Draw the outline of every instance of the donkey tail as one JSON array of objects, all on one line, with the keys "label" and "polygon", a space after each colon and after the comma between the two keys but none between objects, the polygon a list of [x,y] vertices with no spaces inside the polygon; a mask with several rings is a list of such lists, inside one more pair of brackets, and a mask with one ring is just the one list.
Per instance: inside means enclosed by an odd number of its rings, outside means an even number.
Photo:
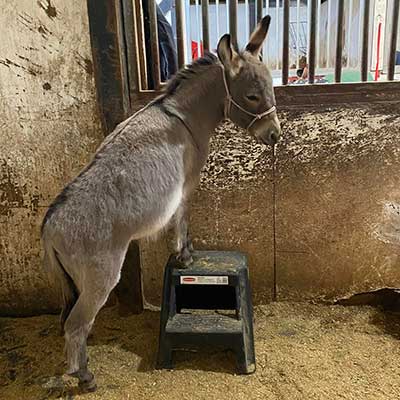
[{"label": "donkey tail", "polygon": [[60,286],[62,298],[61,325],[61,331],[63,332],[66,319],[67,319],[79,296],[78,291],[74,282],[59,260],[56,252],[51,243],[43,238],[45,252],[43,261],[44,267],[47,272],[53,286]]}]

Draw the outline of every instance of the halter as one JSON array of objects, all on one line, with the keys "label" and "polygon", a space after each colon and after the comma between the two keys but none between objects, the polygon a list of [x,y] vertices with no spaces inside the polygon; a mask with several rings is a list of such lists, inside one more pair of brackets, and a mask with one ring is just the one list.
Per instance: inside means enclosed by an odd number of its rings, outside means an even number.
[{"label": "halter", "polygon": [[254,117],[245,130],[249,130],[252,125],[257,121],[262,119],[269,115],[275,111],[277,107],[273,106],[267,110],[262,113],[258,114],[253,113],[248,111],[238,104],[232,97],[229,90],[224,69],[222,66],[223,75],[223,79],[226,92],[226,101],[224,109],[224,119],[230,119],[230,116],[229,116],[231,108],[231,104],[235,105],[239,109],[246,114]]}]

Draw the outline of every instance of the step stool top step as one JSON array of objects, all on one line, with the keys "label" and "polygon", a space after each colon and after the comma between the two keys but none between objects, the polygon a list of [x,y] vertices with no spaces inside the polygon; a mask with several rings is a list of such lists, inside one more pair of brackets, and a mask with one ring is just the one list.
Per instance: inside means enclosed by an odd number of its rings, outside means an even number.
[{"label": "step stool top step", "polygon": [[244,253],[231,251],[195,251],[193,254],[193,263],[184,269],[174,268],[172,257],[168,263],[173,269],[173,275],[211,275],[215,274],[236,275],[240,270],[247,269],[247,258]]},{"label": "step stool top step", "polygon": [[204,334],[242,334],[243,330],[242,321],[229,316],[214,314],[203,314],[199,315],[193,314],[176,314],[168,320],[165,331],[168,333],[181,333]]}]

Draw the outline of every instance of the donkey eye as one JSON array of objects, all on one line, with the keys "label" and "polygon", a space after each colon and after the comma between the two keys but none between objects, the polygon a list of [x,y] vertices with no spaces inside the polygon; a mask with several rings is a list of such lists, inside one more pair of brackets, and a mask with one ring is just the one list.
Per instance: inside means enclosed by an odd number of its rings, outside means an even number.
[{"label": "donkey eye", "polygon": [[255,102],[259,100],[259,97],[255,95],[247,95],[246,98],[250,101]]}]

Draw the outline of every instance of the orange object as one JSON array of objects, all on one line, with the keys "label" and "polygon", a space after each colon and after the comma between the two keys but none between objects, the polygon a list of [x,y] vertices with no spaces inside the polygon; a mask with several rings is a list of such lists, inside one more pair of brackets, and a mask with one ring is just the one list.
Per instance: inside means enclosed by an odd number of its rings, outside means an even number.
[{"label": "orange object", "polygon": [[[198,57],[198,42],[194,41],[191,41],[192,59],[192,60],[196,60]],[[204,43],[200,42],[200,56],[202,57],[204,54],[203,44]]]}]

